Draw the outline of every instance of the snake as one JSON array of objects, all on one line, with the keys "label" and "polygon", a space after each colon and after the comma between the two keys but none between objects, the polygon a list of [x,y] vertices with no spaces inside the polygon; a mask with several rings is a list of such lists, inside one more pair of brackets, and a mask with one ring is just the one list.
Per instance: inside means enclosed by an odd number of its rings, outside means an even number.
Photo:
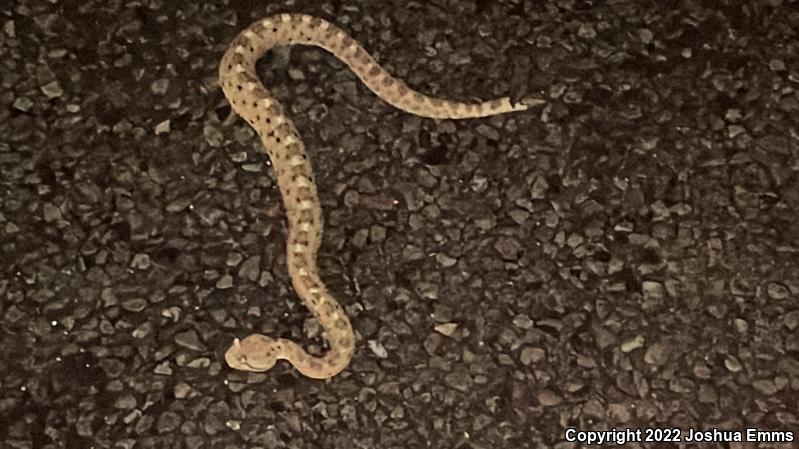
[{"label": "snake", "polygon": [[329,350],[322,356],[312,356],[293,340],[254,333],[242,339],[235,338],[225,354],[225,362],[233,369],[252,372],[266,372],[280,360],[286,360],[303,375],[315,379],[327,379],[339,373],[349,365],[356,347],[355,333],[346,312],[322,282],[317,266],[317,254],[323,235],[323,216],[311,163],[300,135],[281,104],[260,81],[256,72],[256,61],[273,47],[299,45],[315,46],[327,50],[348,66],[367,87],[380,98],[400,110],[422,117],[440,119],[462,119],[483,117],[523,110],[544,102],[540,99],[529,99],[522,102],[513,102],[507,97],[486,101],[470,103],[430,97],[416,91],[384,70],[366,50],[341,29],[324,19],[304,14],[277,14],[253,23],[234,38],[226,49],[219,67],[219,82],[231,109],[248,123],[257,133],[274,169],[287,218],[286,265],[294,290],[322,327]]}]

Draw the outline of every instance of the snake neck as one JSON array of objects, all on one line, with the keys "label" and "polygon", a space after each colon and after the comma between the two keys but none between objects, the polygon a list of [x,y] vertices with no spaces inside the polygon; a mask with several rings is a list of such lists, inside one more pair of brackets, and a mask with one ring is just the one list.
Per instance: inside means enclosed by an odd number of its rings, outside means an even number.
[{"label": "snake neck", "polygon": [[347,367],[352,357],[352,348],[331,347],[329,351],[322,357],[315,357],[310,355],[301,347],[293,341],[285,339],[279,339],[278,341],[282,348],[281,354],[277,357],[285,360],[290,363],[302,374],[307,377],[318,379],[323,379],[331,377],[339,373]]}]

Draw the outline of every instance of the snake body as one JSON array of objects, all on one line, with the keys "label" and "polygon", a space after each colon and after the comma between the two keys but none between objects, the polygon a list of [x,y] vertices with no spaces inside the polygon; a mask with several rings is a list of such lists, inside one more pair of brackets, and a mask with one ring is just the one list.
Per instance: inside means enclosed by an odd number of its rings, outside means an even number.
[{"label": "snake body", "polygon": [[224,55],[219,70],[219,82],[233,110],[255,129],[274,167],[288,218],[287,265],[294,288],[309,310],[317,317],[325,332],[330,350],[322,357],[311,356],[296,343],[286,339],[276,339],[260,334],[253,334],[241,340],[236,338],[224,356],[228,364],[233,369],[259,372],[269,370],[279,358],[286,360],[307,377],[322,379],[336,375],[350,363],[355,347],[354,332],[345,311],[328,291],[319,276],[316,263],[316,255],[322,239],[323,219],[312,169],[296,127],[284,113],[282,106],[259,81],[255,68],[256,61],[272,47],[297,44],[317,46],[326,49],[342,61],[379,97],[399,109],[422,117],[458,119],[481,117],[528,109],[534,103],[514,104],[507,98],[475,103],[465,103],[429,97],[413,90],[384,70],[362,47],[339,28],[320,18],[298,14],[281,14],[258,21],[244,30],[232,41]]}]

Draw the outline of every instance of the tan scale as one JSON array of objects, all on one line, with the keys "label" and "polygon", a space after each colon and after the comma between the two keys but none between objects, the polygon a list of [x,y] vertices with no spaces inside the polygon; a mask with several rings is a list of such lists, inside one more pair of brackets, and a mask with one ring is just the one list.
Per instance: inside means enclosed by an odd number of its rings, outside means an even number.
[{"label": "tan scale", "polygon": [[241,340],[236,339],[224,356],[228,365],[235,369],[258,372],[269,370],[279,358],[287,360],[305,376],[318,379],[330,378],[345,369],[353,356],[355,341],[354,333],[346,313],[328,291],[318,275],[316,256],[322,239],[323,220],[312,168],[301,139],[292,121],[284,115],[281,105],[258,80],[255,69],[255,62],[272,47],[298,44],[318,46],[327,50],[344,62],[378,97],[401,110],[423,117],[457,119],[482,117],[523,110],[545,102],[537,99],[523,104],[513,104],[506,98],[471,104],[428,97],[411,89],[381,68],[362,47],[339,28],[319,18],[298,14],[282,14],[258,21],[239,34],[228,47],[220,65],[219,80],[224,92],[234,111],[248,122],[257,132],[275,169],[288,220],[287,265],[296,292],[323,327],[330,349],[323,357],[311,356],[293,341],[254,334]]}]

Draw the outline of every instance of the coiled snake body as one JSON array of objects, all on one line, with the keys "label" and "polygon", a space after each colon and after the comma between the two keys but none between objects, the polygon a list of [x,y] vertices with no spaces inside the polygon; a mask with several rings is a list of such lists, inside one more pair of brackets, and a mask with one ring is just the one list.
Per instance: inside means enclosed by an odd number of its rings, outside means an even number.
[{"label": "coiled snake body", "polygon": [[311,356],[293,341],[254,334],[240,340],[236,338],[224,357],[231,368],[249,371],[267,371],[280,359],[286,359],[305,376],[320,379],[331,377],[344,369],[352,358],[355,341],[353,330],[346,313],[328,291],[318,275],[316,256],[322,238],[323,220],[312,168],[297,130],[279,103],[260,82],[255,72],[255,62],[268,50],[276,46],[299,44],[322,47],[340,59],[379,97],[401,110],[423,117],[456,119],[481,117],[523,110],[532,105],[543,103],[540,99],[528,104],[513,104],[506,98],[470,104],[428,97],[411,89],[382,69],[360,45],[337,27],[319,18],[298,14],[284,14],[266,18],[251,25],[234,39],[224,54],[219,70],[219,81],[232,109],[256,130],[273,164],[288,217],[287,266],[295,290],[323,327],[330,350],[322,357]]}]

